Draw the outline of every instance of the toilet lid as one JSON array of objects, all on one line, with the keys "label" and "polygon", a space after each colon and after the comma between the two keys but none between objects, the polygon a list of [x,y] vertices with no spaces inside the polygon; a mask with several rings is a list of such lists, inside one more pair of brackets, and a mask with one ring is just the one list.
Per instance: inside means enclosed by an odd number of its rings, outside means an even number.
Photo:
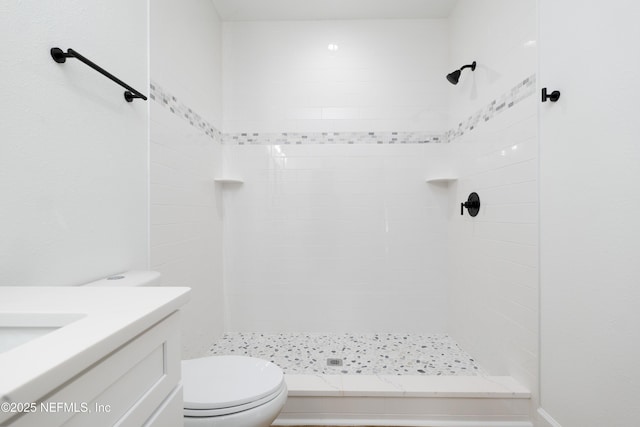
[{"label": "toilet lid", "polygon": [[218,409],[234,407],[257,401],[274,394],[281,389],[284,377],[281,369],[273,363],[255,358],[243,356],[210,356],[207,357],[182,361],[182,369],[184,404],[184,409]]}]

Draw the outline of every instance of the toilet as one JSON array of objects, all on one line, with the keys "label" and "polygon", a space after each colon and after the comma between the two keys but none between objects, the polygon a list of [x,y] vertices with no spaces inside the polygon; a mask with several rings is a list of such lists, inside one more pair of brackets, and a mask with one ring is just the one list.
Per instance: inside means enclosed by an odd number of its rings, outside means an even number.
[{"label": "toilet", "polygon": [[182,361],[182,370],[184,394],[184,427],[269,427],[279,414],[287,399],[287,389],[282,370],[271,362],[246,356],[212,356]]},{"label": "toilet", "polygon": [[[210,356],[182,361],[182,378],[184,401],[183,410],[185,427],[269,427],[281,411],[287,399],[287,388],[282,370],[276,365],[266,360],[244,356]],[[160,273],[151,271],[130,271],[90,283],[85,286],[159,286],[161,277]]]}]

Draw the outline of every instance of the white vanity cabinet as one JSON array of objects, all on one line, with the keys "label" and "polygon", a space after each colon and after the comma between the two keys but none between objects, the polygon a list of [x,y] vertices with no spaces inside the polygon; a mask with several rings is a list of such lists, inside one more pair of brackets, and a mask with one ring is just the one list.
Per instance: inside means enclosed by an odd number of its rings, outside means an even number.
[{"label": "white vanity cabinet", "polygon": [[[99,340],[91,347],[91,351],[77,353],[66,359],[61,366],[59,376],[54,368],[44,373],[46,388],[40,387],[36,395],[24,402],[35,405],[35,409],[0,421],[0,426],[23,427],[100,427],[105,426],[139,427],[143,426],[164,427],[182,426],[182,388],[180,380],[181,356],[179,312],[173,303],[142,317],[142,321],[129,323],[114,334],[119,340]],[[105,316],[86,331],[100,334],[109,329],[109,318],[121,319],[117,310],[109,316]],[[16,403],[30,391],[28,386],[22,394],[20,387],[13,393],[3,394],[2,400]],[[119,291],[138,296],[150,295],[151,289],[125,289]],[[59,346],[65,346],[65,340],[71,339],[62,335]],[[39,357],[46,359],[48,355],[44,351]],[[55,331],[46,338],[54,338]],[[36,345],[34,341],[23,346]],[[55,359],[57,352],[52,350]],[[76,372],[69,376],[75,367]],[[88,292],[106,292],[101,290]]]},{"label": "white vanity cabinet", "polygon": [[[107,356],[88,369],[81,373],[40,401],[36,412],[26,414],[10,425],[17,427],[50,426],[80,427],[113,425],[137,427],[151,425],[163,425],[159,417],[154,423],[147,423],[164,404],[167,399],[181,399],[180,388],[180,347],[178,313],[174,313]],[[178,426],[183,414],[180,409],[178,421],[169,425]],[[60,403],[70,405],[58,407]],[[165,413],[165,419],[172,415]]]}]

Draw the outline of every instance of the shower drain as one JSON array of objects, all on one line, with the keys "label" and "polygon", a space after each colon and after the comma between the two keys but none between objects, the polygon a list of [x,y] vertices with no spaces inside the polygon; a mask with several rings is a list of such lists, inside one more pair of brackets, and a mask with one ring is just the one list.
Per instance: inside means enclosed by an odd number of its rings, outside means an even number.
[{"label": "shower drain", "polygon": [[330,366],[343,366],[343,360],[339,358],[328,358],[327,361],[327,365]]}]

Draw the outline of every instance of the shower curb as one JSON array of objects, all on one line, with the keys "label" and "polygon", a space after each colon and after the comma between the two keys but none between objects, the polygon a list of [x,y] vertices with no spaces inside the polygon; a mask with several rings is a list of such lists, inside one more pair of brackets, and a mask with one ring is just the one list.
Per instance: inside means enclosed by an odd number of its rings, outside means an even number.
[{"label": "shower curb", "polygon": [[530,392],[511,377],[505,376],[410,376],[356,375],[285,375],[290,394],[283,410],[273,426],[318,425],[331,426],[366,425],[372,426],[435,427],[532,427],[530,415]]}]

